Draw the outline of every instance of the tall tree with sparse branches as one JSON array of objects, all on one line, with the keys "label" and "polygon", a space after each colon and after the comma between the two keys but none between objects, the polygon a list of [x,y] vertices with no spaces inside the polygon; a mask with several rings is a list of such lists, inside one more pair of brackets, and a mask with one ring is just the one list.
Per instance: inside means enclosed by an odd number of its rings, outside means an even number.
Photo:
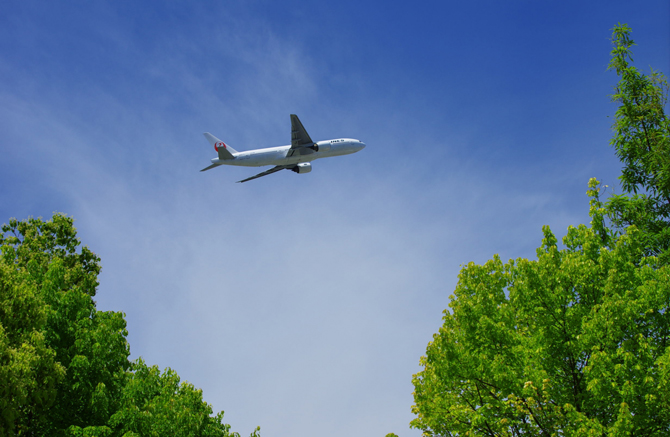
[{"label": "tall tree with sparse branches", "polygon": [[631,225],[637,226],[646,237],[645,250],[647,254],[657,256],[666,264],[670,258],[670,123],[665,112],[668,93],[668,82],[661,72],[651,70],[649,75],[642,74],[633,64],[631,30],[627,25],[619,25],[614,28],[612,58],[608,69],[614,70],[620,79],[612,99],[620,104],[616,112],[613,137],[611,143],[623,165],[620,181],[624,193],[612,196],[607,203],[608,216],[617,229],[622,230]]}]

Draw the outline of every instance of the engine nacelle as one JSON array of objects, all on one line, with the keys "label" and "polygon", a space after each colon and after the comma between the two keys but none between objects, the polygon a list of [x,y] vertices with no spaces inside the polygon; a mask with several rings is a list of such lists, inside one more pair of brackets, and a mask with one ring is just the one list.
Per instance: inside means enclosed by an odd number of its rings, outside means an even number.
[{"label": "engine nacelle", "polygon": [[311,163],[298,163],[295,167],[291,169],[292,171],[297,173],[300,174],[308,173],[312,171]]},{"label": "engine nacelle", "polygon": [[313,144],[310,148],[315,151],[318,152],[322,152],[329,151],[331,147],[329,141],[326,141],[322,142],[318,142]]}]

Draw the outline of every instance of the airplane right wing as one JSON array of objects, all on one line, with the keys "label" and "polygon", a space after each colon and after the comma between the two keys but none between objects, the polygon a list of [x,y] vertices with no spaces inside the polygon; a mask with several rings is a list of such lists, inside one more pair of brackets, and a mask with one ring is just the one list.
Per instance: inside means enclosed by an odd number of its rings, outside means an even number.
[{"label": "airplane right wing", "polygon": [[292,129],[291,134],[291,146],[287,153],[287,157],[298,155],[304,155],[316,152],[311,147],[315,145],[296,114],[291,114],[291,125]]},{"label": "airplane right wing", "polygon": [[292,165],[288,166],[283,166],[279,165],[281,166],[276,166],[268,170],[251,177],[238,181],[238,183],[242,183],[248,181],[268,175],[279,171],[285,169],[289,169],[294,167],[296,167]]}]

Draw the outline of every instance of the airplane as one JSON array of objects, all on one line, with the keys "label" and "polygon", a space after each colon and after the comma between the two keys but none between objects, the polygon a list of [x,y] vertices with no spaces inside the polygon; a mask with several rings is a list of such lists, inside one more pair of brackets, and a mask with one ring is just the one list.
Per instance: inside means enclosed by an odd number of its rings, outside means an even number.
[{"label": "airplane", "polygon": [[274,165],[274,167],[268,170],[237,182],[242,183],[287,169],[299,174],[311,173],[311,161],[321,158],[351,154],[361,150],[367,145],[359,140],[348,138],[343,138],[313,142],[297,116],[291,113],[291,145],[259,149],[239,152],[208,132],[203,134],[218,153],[218,158],[211,159],[212,164],[199,171],[203,172],[222,165],[229,165],[255,167]]}]

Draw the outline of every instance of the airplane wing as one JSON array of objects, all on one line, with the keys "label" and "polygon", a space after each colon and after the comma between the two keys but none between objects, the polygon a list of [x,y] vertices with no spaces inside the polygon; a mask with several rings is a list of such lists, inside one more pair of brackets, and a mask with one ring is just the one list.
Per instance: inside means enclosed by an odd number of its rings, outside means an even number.
[{"label": "airplane wing", "polygon": [[248,181],[268,175],[279,171],[285,169],[293,168],[294,166],[290,165],[292,166],[276,166],[268,170],[251,177],[238,181],[238,183],[242,183]]},{"label": "airplane wing", "polygon": [[287,157],[310,154],[316,152],[310,148],[314,143],[300,121],[297,115],[291,113],[291,124],[292,128],[291,137],[291,147],[287,153]]}]

